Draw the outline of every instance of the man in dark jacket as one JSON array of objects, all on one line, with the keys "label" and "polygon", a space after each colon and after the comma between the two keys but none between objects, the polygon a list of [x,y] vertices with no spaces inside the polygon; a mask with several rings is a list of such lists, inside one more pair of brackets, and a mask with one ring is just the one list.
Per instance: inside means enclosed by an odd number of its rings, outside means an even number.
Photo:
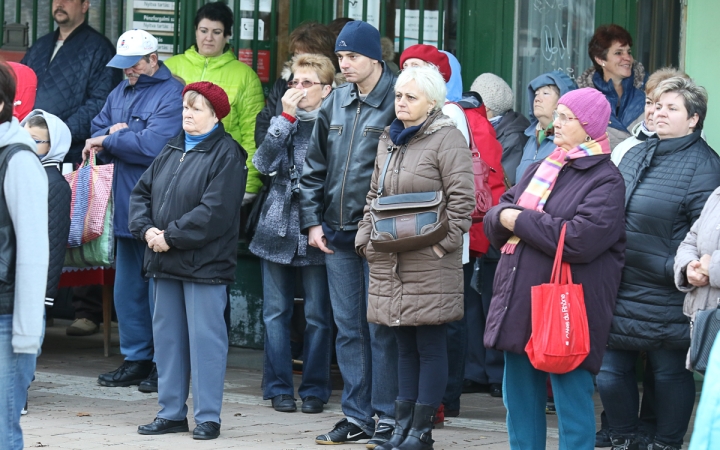
[{"label": "man in dark jacket", "polygon": [[59,26],[56,30],[38,39],[28,51],[21,62],[33,69],[37,76],[37,94],[34,108],[49,112],[59,117],[70,128],[72,135],[72,146],[66,157],[64,162],[80,163],[81,153],[85,140],[90,137],[90,122],[101,109],[109,93],[122,80],[122,74],[119,70],[105,66],[115,53],[112,42],[85,23],[85,17],[90,5],[90,0],[54,0],[52,4],[53,18]]},{"label": "man in dark jacket", "polygon": [[98,383],[105,386],[127,386],[139,384],[141,392],[157,392],[157,372],[153,363],[152,304],[147,283],[142,276],[144,243],[135,239],[128,229],[128,213],[130,193],[139,179],[170,139],[180,132],[182,125],[182,86],[159,59],[157,54],[158,42],[156,38],[143,30],[130,30],[119,37],[116,56],[109,62],[109,66],[123,69],[127,78],[111,92],[101,112],[92,120],[93,137],[87,140],[82,159],[89,157],[91,150],[98,152],[101,159],[114,163],[113,185],[114,209],[113,231],[117,240],[115,297],[115,305],[119,326],[121,353],[127,358],[117,370],[99,376]]},{"label": "man in dark jacket", "polygon": [[[349,82],[334,90],[320,108],[309,146],[300,186],[300,229],[308,235],[308,243],[325,251],[332,308],[338,329],[336,352],[344,383],[342,406],[345,417],[329,433],[315,438],[319,444],[335,444],[372,438],[367,446],[382,445],[391,435],[394,428],[394,401],[397,394],[397,348],[393,334],[388,327],[367,323],[366,313],[368,278],[368,265],[355,253],[354,240],[363,212],[374,166],[379,137],[394,118],[394,85],[397,77],[382,62],[379,30],[362,21],[348,22],[337,39],[335,49],[342,73]],[[379,418],[376,430],[373,417],[377,414]]]}]

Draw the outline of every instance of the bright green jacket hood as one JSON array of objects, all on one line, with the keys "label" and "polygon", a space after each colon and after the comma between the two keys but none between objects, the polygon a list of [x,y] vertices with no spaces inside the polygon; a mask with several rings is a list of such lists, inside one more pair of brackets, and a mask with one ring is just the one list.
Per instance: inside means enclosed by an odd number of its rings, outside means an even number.
[{"label": "bright green jacket hood", "polygon": [[248,153],[247,165],[249,170],[246,191],[252,193],[258,192],[261,186],[260,175],[251,162],[256,149],[254,138],[256,118],[264,106],[265,100],[261,84],[257,75],[250,67],[236,59],[234,53],[229,49],[217,57],[205,57],[199,54],[193,44],[185,53],[174,56],[166,60],[165,64],[175,76],[182,78],[186,84],[201,81],[209,81],[223,88],[227,94],[231,105],[231,111],[222,121],[226,130]]}]

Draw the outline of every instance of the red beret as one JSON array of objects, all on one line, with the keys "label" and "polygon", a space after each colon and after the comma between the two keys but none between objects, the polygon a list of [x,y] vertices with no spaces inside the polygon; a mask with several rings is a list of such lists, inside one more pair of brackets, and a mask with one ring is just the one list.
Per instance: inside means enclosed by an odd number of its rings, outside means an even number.
[{"label": "red beret", "polygon": [[400,60],[400,68],[402,69],[405,61],[412,58],[416,58],[431,63],[436,66],[446,82],[449,82],[452,72],[448,58],[446,54],[440,51],[435,46],[421,44],[417,44],[406,48],[401,55]]},{"label": "red beret", "polygon": [[183,98],[186,92],[191,91],[196,91],[208,100],[213,107],[216,117],[221,120],[228,115],[231,109],[227,95],[223,89],[217,85],[210,82],[203,82],[190,83],[182,90]]}]

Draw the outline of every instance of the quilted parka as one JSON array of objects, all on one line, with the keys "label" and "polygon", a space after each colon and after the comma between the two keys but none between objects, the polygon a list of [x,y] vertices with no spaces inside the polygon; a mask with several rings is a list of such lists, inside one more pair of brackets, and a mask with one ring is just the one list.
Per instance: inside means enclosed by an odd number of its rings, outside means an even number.
[{"label": "quilted parka", "polygon": [[51,59],[59,34],[59,30],[39,38],[27,52],[21,62],[31,68],[37,76],[37,92],[34,108],[43,110],[57,116],[66,123],[72,133],[72,145],[64,162],[80,163],[81,159],[81,152],[86,139],[90,137],[90,122],[99,113],[112,89],[122,80],[122,71],[105,66],[115,54],[115,47],[107,38],[83,22],[65,40],[55,57]]},{"label": "quilted parka", "polygon": [[720,184],[720,158],[701,137],[700,130],[686,136],[661,140],[654,137],[628,151],[618,166],[626,185],[625,201],[627,241],[625,265],[617,298],[608,344],[610,348],[630,350],[687,349],[690,342],[688,318],[683,314],[684,292],[680,292],[675,285],[673,265],[677,249],[700,214],[709,196]]},{"label": "quilted parka", "polygon": [[224,53],[216,57],[205,57],[199,54],[195,44],[183,53],[170,58],[164,62],[173,74],[183,79],[186,84],[201,81],[208,81],[216,84],[224,89],[230,101],[231,111],[222,121],[226,131],[247,151],[248,178],[246,192],[251,193],[257,193],[262,185],[259,172],[252,164],[252,158],[256,150],[255,137],[256,116],[260,113],[266,103],[261,84],[257,75],[250,67],[238,60],[232,50],[228,47]]}]

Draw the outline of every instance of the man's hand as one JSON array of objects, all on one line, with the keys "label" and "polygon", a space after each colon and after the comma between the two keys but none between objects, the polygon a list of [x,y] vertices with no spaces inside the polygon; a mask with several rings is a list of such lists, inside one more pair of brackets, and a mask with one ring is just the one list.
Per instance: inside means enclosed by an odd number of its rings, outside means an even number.
[{"label": "man's hand", "polygon": [[502,210],[499,217],[501,225],[510,231],[514,231],[514,228],[516,220],[521,211],[516,209],[511,208],[507,208]]},{"label": "man's hand", "polygon": [[149,244],[149,243],[153,238],[162,233],[162,231],[155,227],[149,228],[146,232],[144,237],[146,242],[148,243],[148,247],[152,248]]},{"label": "man's hand", "polygon": [[167,252],[170,248],[166,242],[164,238],[164,231],[162,231],[154,237],[148,244],[149,248],[150,248],[155,252]]},{"label": "man's hand", "polygon": [[298,103],[304,98],[305,94],[304,89],[299,89],[291,88],[286,91],[281,100],[283,108],[283,112],[294,117],[296,115],[297,107]]},{"label": "man's hand", "polygon": [[308,233],[308,243],[312,246],[318,248],[322,251],[327,254],[333,254],[334,252],[327,247],[327,241],[320,225],[316,225],[309,228]]},{"label": "man's hand", "polygon": [[115,133],[115,132],[125,128],[128,128],[128,125],[125,123],[118,123],[110,127],[108,134],[112,134]]},{"label": "man's hand", "polygon": [[691,262],[690,262],[686,268],[686,276],[689,284],[697,287],[701,287],[705,286],[709,284],[709,276],[702,274],[699,270],[702,264],[701,261],[696,260]]},{"label": "man's hand", "polygon": [[90,138],[86,140],[86,144],[82,152],[82,160],[84,161],[88,159],[90,155],[91,150],[94,150],[96,153],[102,151],[103,147],[103,143],[107,135],[99,136],[98,137]]}]

